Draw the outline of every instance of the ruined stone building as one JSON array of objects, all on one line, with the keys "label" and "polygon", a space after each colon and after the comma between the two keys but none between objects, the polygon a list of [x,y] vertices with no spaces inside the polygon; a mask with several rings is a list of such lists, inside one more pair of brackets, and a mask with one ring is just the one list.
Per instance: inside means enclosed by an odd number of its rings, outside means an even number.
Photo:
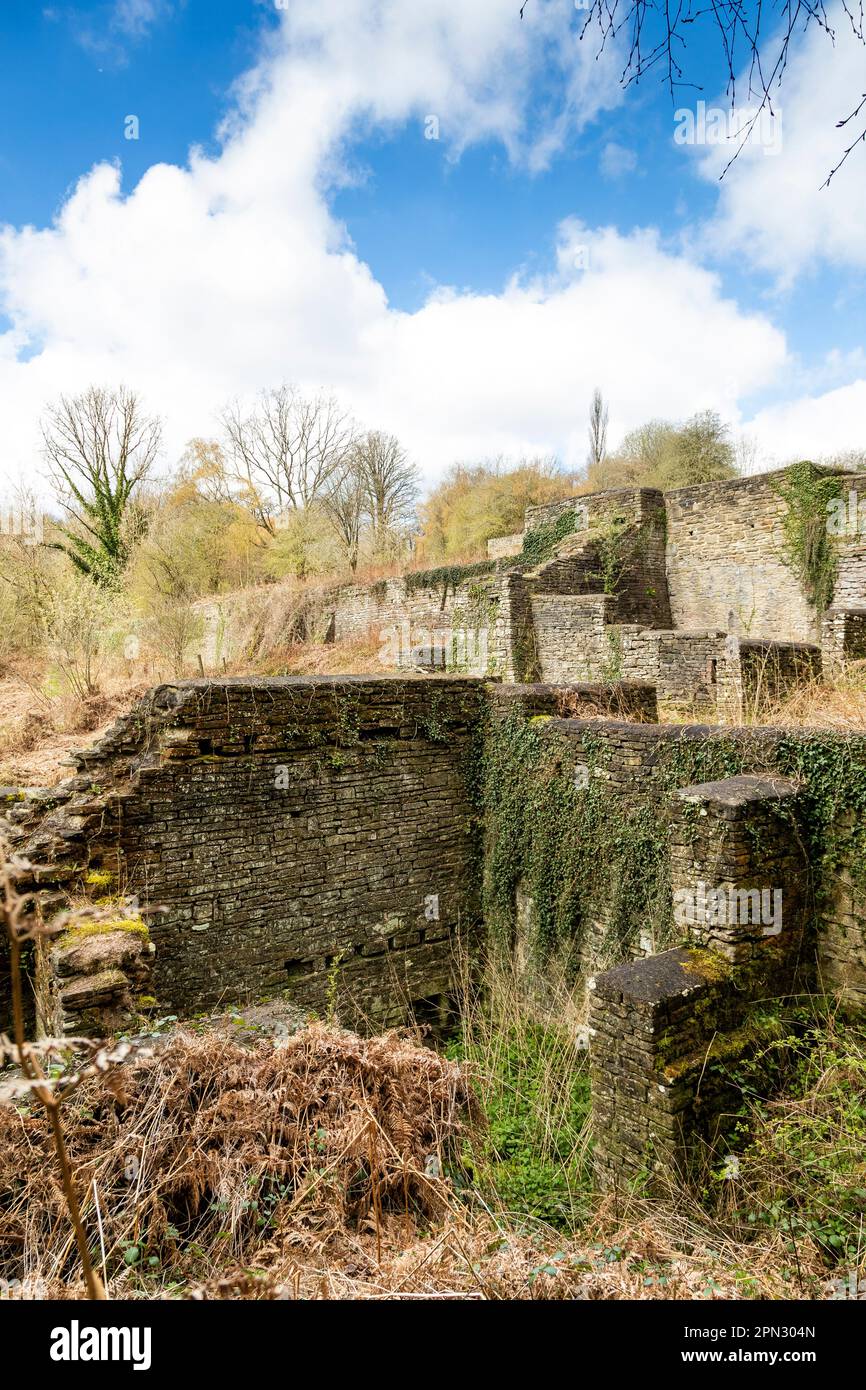
[{"label": "ruined stone building", "polygon": [[[370,629],[385,633],[406,672],[327,678],[207,678],[158,686],[76,761],[74,774],[52,789],[7,788],[7,833],[46,915],[83,896],[103,907],[99,928],[36,950],[29,966],[37,1025],[76,1032],[125,1026],[152,1006],[184,1016],[231,1001],[278,996],[362,1028],[444,1018],[458,994],[460,970],[487,949],[510,953],[540,997],[551,960],[569,971],[576,997],[587,997],[593,1082],[596,1163],[601,1181],[612,1185],[653,1167],[686,1167],[731,1113],[730,1086],[717,1062],[753,1057],[776,1024],[768,1002],[798,991],[832,990],[852,1009],[866,1002],[866,884],[863,880],[866,736],[761,726],[760,711],[798,682],[866,655],[866,542],[856,529],[830,537],[820,574],[798,564],[798,536],[814,539],[817,513],[782,473],[663,493],[642,489],[596,494],[528,511],[525,534],[496,543],[484,564],[321,592],[294,621],[325,642]],[[276,597],[267,592],[209,605],[205,668],[213,670],[266,628]],[[864,481],[848,475],[826,485],[844,495]],[[9,1008],[0,958],[0,1016]]]}]

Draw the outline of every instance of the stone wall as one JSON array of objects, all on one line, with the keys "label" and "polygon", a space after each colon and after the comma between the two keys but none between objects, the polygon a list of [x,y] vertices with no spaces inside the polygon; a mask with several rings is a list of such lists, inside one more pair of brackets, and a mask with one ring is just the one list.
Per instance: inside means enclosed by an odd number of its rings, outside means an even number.
[{"label": "stone wall", "polygon": [[822,619],[821,646],[823,656],[829,667],[840,666],[851,660],[863,660],[866,656],[866,606],[843,608],[834,605],[825,612]]},{"label": "stone wall", "polygon": [[31,859],[64,866],[66,886],[95,869],[111,875],[117,892],[137,899],[156,947],[153,988],[162,1006],[176,1013],[285,990],[293,1001],[321,1011],[333,1004],[345,1021],[384,1024],[449,993],[457,929],[470,936],[478,925],[476,816],[466,787],[467,758],[479,724],[482,693],[477,681],[351,678],[186,682],[157,690],[116,725],[101,745],[79,757],[79,774],[56,790],[48,814],[22,801],[12,810],[15,845]]},{"label": "stone wall", "polygon": [[609,621],[615,607],[614,597],[603,593],[572,595],[537,593],[530,597],[533,630],[537,653],[538,674],[541,682],[558,682],[574,680],[605,680],[614,668],[614,653],[607,640],[607,634],[611,632]]},{"label": "stone wall", "polygon": [[771,707],[777,704],[799,687],[820,679],[823,667],[821,649],[815,644],[741,639],[731,636],[727,642],[724,676],[725,683],[719,699],[720,708],[732,722],[757,720]]},{"label": "stone wall", "polygon": [[807,862],[797,830],[798,785],[788,779],[742,775],[676,792],[670,848],[673,894],[694,949],[681,947],[607,971],[592,982],[590,1024],[596,1169],[603,1186],[619,1186],[641,1177],[665,1181],[688,1176],[700,1162],[704,1144],[710,1146],[736,1123],[740,1099],[732,1070],[747,1057],[760,1064],[760,1048],[773,1029],[770,1001],[813,985],[812,954],[804,949]]},{"label": "stone wall", "polygon": [[[813,751],[821,780],[817,790],[823,794],[842,789],[825,787],[824,757],[839,743],[843,744],[841,762],[850,768],[850,777],[866,776],[866,735],[845,736],[815,731],[767,727],[731,728],[701,725],[670,725],[601,719],[555,718],[545,723],[542,736],[569,744],[576,767],[589,767],[607,790],[621,797],[630,809],[645,803],[655,806],[660,842],[669,843],[672,794],[663,790],[671,778],[668,769],[707,759],[752,774],[790,775],[791,762],[810,762],[796,750]],[[866,888],[860,868],[861,857],[856,838],[851,836],[853,821],[840,802],[840,810],[824,831],[832,837],[832,851],[826,866],[812,863],[816,931],[812,948],[818,975],[857,1008],[866,1000]],[[640,947],[643,923],[635,918],[630,934],[623,936],[624,948],[634,952],[659,948],[652,940]],[[506,711],[511,700],[508,686],[490,695]],[[603,922],[608,905],[603,902],[592,905],[595,916]],[[521,696],[521,708],[528,709],[527,696]]]},{"label": "stone wall", "polygon": [[866,474],[846,474],[841,494],[843,523],[837,535],[836,527],[832,528],[836,541],[838,560],[838,570],[834,594],[834,605],[840,608],[856,608],[863,604],[866,593]]},{"label": "stone wall", "polygon": [[487,541],[487,557],[491,560],[503,559],[519,555],[523,547],[525,532],[519,532],[512,535],[492,538]]}]

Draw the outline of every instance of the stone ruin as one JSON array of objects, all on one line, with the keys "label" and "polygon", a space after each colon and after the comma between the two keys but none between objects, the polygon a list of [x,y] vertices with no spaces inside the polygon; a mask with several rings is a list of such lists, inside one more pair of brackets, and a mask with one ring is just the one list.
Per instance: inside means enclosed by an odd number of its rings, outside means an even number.
[{"label": "stone ruin", "polygon": [[[160,685],[117,722],[100,743],[74,754],[74,773],[53,788],[6,788],[5,835],[22,862],[18,884],[48,920],[68,903],[91,903],[92,924],[37,944],[28,965],[32,1026],[50,1034],[130,1028],[154,1006],[182,1015],[276,995],[364,1030],[398,1024],[409,1014],[436,1027],[448,1020],[464,973],[486,942],[484,879],[490,863],[492,824],[477,775],[486,746],[506,724],[532,728],[576,787],[602,786],[611,821],[646,802],[666,869],[661,889],[678,939],[656,942],[637,911],[611,957],[599,949],[613,910],[610,894],[578,908],[592,928],[583,942],[574,993],[588,995],[596,1170],[604,1185],[628,1184],[647,1172],[684,1174],[735,1113],[728,1065],[758,1055],[767,1035],[767,1002],[801,991],[831,990],[852,1010],[866,1005],[866,892],[859,879],[858,796],[840,800],[819,824],[834,835],[832,858],[814,832],[820,787],[809,782],[829,736],[817,731],[658,722],[667,709],[740,710],[759,688],[758,665],[770,654],[775,692],[814,670],[862,655],[866,570],[857,536],[840,546],[835,605],[819,620],[781,550],[783,510],[771,479],[756,478],[665,494],[636,490],[580,499],[589,524],[555,537],[565,503],[529,513],[527,534],[554,527],[554,550],[538,564],[501,555],[483,572],[398,591],[405,581],[324,596],[324,635],[344,635],[351,622],[463,622],[470,596],[486,640],[485,670],[423,677],[213,678]],[[532,943],[532,888],[521,881],[514,891],[510,948],[529,970],[543,969]],[[709,782],[682,782],[681,761],[716,750],[737,770]],[[845,739],[845,766],[866,782],[866,733]],[[603,543],[612,505],[618,518],[615,581]],[[0,1029],[8,1028],[9,968],[0,955]]]},{"label": "stone ruin", "polygon": [[[866,656],[866,528],[846,527],[834,541],[838,564],[833,604],[819,615],[787,554],[786,519],[790,509],[781,472],[663,492],[647,488],[618,489],[527,509],[524,533],[490,542],[488,561],[464,567],[445,567],[365,586],[347,585],[312,592],[303,610],[281,611],[280,594],[264,590],[205,601],[200,607],[206,633],[196,649],[206,669],[220,671],[222,661],[251,654],[266,632],[284,640],[287,634],[327,642],[379,633],[384,669],[403,668],[500,677],[504,681],[562,683],[631,679],[653,684],[663,715],[751,722],[791,689],[844,662]],[[839,488],[866,494],[866,476],[845,474]]]}]

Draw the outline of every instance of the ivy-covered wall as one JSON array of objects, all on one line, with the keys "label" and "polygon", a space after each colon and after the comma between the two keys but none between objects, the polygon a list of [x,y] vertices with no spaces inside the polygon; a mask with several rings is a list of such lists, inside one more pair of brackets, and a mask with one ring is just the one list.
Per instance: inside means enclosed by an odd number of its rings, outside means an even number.
[{"label": "ivy-covered wall", "polygon": [[485,920],[492,939],[509,948],[515,944],[517,888],[532,901],[530,956],[539,970],[555,955],[576,973],[584,966],[594,970],[677,945],[684,937],[673,916],[670,878],[671,806],[678,789],[746,773],[773,772],[801,782],[802,837],[810,870],[810,914],[820,977],[858,1006],[866,1006],[866,736],[766,728],[729,729],[551,717],[540,698],[534,707],[524,689],[518,706],[504,687],[490,692],[491,715],[484,760],[485,852]]}]

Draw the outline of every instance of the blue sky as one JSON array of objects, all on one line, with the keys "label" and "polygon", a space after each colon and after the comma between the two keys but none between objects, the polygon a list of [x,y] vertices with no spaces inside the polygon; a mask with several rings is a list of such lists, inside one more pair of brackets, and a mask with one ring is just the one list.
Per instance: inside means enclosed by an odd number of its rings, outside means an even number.
[{"label": "blue sky", "polygon": [[[408,19],[391,0],[291,0],[288,14],[260,0],[5,1],[0,16],[0,222],[8,228],[0,261],[1,391],[16,414],[15,447],[24,468],[41,403],[98,371],[140,383],[168,418],[171,445],[211,429],[220,394],[243,394],[290,376],[337,391],[363,419],[406,432],[431,477],[464,453],[553,450],[577,462],[584,428],[582,395],[599,374],[617,428],[714,404],[774,460],[802,444],[811,452],[861,445],[865,255],[862,248],[864,156],[822,193],[817,187],[838,148],[836,94],[866,58],[845,52],[827,83],[820,120],[814,119],[814,75],[829,66],[812,40],[802,45],[802,72],[779,97],[785,145],[779,157],[749,150],[721,186],[707,165],[719,154],[674,144],[674,105],[718,104],[722,76],[712,47],[697,36],[687,55],[705,90],[672,97],[654,75],[623,94],[615,54],[597,64],[593,39],[574,42],[582,17],[564,0],[540,0],[521,25],[514,0],[479,0],[471,21],[453,0],[429,0],[429,18]],[[528,327],[541,343],[516,379],[527,395],[525,411],[498,410],[495,382],[482,366],[512,334],[517,357]],[[189,335],[141,319],[179,286]],[[425,384],[442,376],[442,411],[460,422],[451,432],[428,414]],[[445,370],[452,338],[455,356],[470,340],[476,348],[463,372]],[[413,361],[411,382],[401,367],[389,389],[389,355]],[[575,283],[573,245],[593,250]],[[123,138],[128,115],[138,118],[139,139]],[[219,326],[202,347],[199,317]],[[691,378],[698,337],[705,377]],[[431,114],[439,121],[439,139],[424,138]],[[130,258],[117,255],[116,236],[128,238]],[[188,163],[194,145],[204,153],[197,169]],[[196,265],[196,235],[209,250]],[[121,324],[110,306],[128,300]],[[352,306],[344,333],[340,305]],[[516,387],[502,379],[504,403]]]}]

